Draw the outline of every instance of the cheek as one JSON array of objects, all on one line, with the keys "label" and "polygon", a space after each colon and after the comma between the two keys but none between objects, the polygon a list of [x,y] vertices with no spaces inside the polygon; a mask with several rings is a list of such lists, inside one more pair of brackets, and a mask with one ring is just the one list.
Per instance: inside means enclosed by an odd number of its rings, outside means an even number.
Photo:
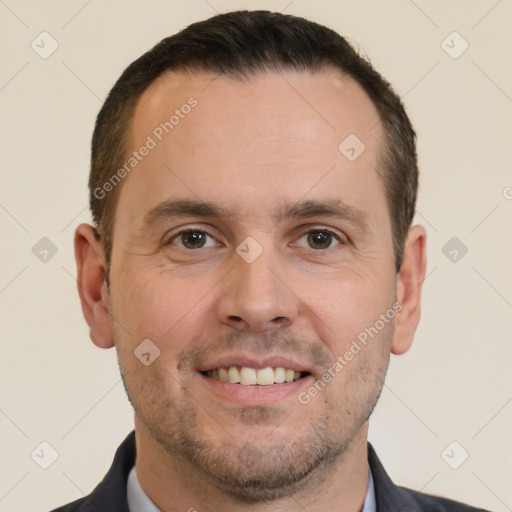
[{"label": "cheek", "polygon": [[200,326],[200,322],[193,321],[202,310],[202,299],[212,286],[207,279],[187,279],[186,283],[174,277],[170,271],[162,271],[152,268],[146,269],[142,268],[135,273],[120,269],[119,275],[123,275],[122,283],[113,289],[115,309],[120,321],[132,337],[155,339],[161,342],[165,339],[180,337],[175,334],[190,329],[192,325]]},{"label": "cheek", "polygon": [[120,351],[118,347],[118,357],[125,387],[130,400],[136,412],[140,414],[147,421],[152,424],[161,422],[163,418],[175,413],[181,399],[180,384],[177,375],[162,356],[154,360],[150,365],[146,366],[133,355],[133,351],[127,350],[124,346]]},{"label": "cheek", "polygon": [[382,388],[384,381],[389,361],[393,328],[392,322],[375,325],[375,321],[367,323],[363,330],[354,329],[351,336],[333,341],[334,362],[331,368],[333,386],[331,392],[335,403],[345,404],[343,409],[349,414],[359,411],[362,413],[369,412],[369,407],[374,403]]},{"label": "cheek", "polygon": [[347,346],[366,328],[372,325],[392,307],[395,292],[394,281],[387,276],[368,272],[356,272],[352,270],[345,270],[336,277],[332,276],[321,281],[317,281],[314,286],[304,288],[300,296],[315,315],[309,315],[312,321],[316,323],[316,331],[337,355],[344,352]]}]

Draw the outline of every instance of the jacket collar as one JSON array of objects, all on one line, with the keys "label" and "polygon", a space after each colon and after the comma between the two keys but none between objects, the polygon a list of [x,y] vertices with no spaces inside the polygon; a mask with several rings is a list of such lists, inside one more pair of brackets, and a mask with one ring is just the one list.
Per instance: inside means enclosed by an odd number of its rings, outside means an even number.
[{"label": "jacket collar", "polygon": [[396,486],[389,477],[377,456],[372,444],[368,443],[368,461],[373,478],[377,508],[377,512],[420,512],[422,510],[411,495],[411,494]]}]

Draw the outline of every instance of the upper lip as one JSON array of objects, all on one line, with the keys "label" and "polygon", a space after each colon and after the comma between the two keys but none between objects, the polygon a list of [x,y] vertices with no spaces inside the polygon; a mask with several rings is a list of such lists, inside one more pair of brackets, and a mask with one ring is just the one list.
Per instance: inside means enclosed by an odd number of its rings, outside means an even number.
[{"label": "upper lip", "polygon": [[267,356],[263,357],[242,355],[227,355],[218,358],[214,361],[205,363],[198,368],[198,371],[203,372],[219,368],[228,368],[233,366],[238,367],[248,367],[257,369],[261,369],[269,367],[280,367],[293,370],[299,372],[312,372],[312,368],[286,357],[275,355],[277,356]]}]

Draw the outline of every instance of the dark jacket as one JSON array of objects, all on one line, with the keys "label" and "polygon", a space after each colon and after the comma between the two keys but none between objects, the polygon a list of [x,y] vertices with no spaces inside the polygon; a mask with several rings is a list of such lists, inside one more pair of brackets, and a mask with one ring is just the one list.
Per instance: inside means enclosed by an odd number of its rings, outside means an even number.
[{"label": "dark jacket", "polygon": [[[89,495],[71,503],[54,510],[53,512],[129,512],[127,501],[127,481],[128,475],[135,462],[135,434],[133,430],[118,448],[112,465],[106,476]],[[368,443],[368,459],[373,478],[378,512],[488,512],[465,505],[448,499],[431,496],[395,486],[385,471],[372,446]]]}]

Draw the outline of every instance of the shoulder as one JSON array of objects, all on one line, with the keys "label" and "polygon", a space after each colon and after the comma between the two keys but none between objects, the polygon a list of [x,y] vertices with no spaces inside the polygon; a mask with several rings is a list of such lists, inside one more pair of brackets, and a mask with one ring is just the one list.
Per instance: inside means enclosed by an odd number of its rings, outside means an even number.
[{"label": "shoulder", "polygon": [[417,504],[422,512],[490,512],[482,508],[475,508],[460,502],[423,493],[402,487],[398,488],[405,494],[409,496],[412,501]]},{"label": "shoulder", "polygon": [[89,495],[72,502],[53,510],[52,512],[129,512],[127,500],[127,481],[129,473],[135,462],[136,455],[135,432],[132,430],[118,448],[116,452],[111,466],[108,472],[103,479],[94,489]]},{"label": "shoulder", "polygon": [[374,489],[378,512],[394,512],[398,511],[417,512],[490,512],[483,509],[474,507],[446,498],[426,494],[403,487],[396,486],[392,481],[386,472],[373,447],[368,442],[368,460],[374,484]]},{"label": "shoulder", "polygon": [[87,498],[85,497],[84,497],[53,510],[50,512],[81,512],[82,505],[83,505]]},{"label": "shoulder", "polygon": [[406,496],[417,505],[422,512],[491,512],[487,510],[470,506],[450,499],[421,493],[404,487],[398,487]]}]

